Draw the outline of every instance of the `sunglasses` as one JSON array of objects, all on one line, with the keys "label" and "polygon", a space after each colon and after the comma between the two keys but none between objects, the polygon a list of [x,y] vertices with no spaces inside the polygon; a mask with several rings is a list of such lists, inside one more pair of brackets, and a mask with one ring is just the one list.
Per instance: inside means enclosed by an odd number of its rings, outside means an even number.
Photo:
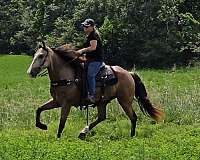
[{"label": "sunglasses", "polygon": [[83,26],[83,28],[89,28],[91,26]]}]

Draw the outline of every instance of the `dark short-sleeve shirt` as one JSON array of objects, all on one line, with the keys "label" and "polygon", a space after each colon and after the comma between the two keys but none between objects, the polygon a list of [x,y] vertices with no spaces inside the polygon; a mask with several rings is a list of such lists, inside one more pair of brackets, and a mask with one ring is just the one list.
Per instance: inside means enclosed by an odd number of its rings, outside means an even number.
[{"label": "dark short-sleeve shirt", "polygon": [[95,40],[97,40],[97,45],[96,50],[95,50],[91,52],[86,52],[86,58],[93,61],[102,61],[103,59],[103,51],[101,38],[99,36],[95,31],[93,31],[88,35],[86,43],[84,45],[85,49],[86,48],[90,46],[90,41]]}]

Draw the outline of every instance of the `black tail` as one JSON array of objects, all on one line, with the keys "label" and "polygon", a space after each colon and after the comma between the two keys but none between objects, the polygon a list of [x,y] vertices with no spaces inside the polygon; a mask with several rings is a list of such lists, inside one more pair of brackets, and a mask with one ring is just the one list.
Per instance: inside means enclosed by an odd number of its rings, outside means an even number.
[{"label": "black tail", "polygon": [[131,73],[132,76],[135,82],[135,96],[138,101],[138,103],[142,112],[145,114],[147,114],[157,121],[161,121],[164,120],[165,116],[165,113],[161,110],[153,106],[149,99],[147,95],[147,92],[145,87],[139,76],[135,73]]}]

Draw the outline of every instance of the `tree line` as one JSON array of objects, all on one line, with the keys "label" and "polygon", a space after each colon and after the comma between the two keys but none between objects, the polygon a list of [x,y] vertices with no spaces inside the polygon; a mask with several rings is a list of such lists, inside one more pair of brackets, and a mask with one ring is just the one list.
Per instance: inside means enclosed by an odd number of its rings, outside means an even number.
[{"label": "tree line", "polygon": [[85,37],[79,24],[87,18],[93,18],[96,22],[99,31],[103,40],[105,61],[110,64],[117,64],[127,68],[131,68],[136,65],[142,67],[169,67],[174,64],[181,65],[186,65],[198,61],[200,57],[200,3],[196,0],[107,0],[30,0],[0,0],[0,54],[19,54],[23,53],[32,55],[37,46],[38,42],[43,40],[47,42],[49,46],[54,47],[67,43],[72,43],[78,48],[82,46]]}]

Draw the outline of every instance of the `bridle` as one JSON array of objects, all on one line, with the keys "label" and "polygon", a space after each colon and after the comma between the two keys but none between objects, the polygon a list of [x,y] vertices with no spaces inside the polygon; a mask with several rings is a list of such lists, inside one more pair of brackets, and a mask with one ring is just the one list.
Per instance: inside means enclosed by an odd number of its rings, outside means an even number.
[{"label": "bridle", "polygon": [[[49,56],[49,52],[48,47],[47,49],[44,43],[42,49],[46,51],[46,54],[44,58],[42,63],[41,64],[42,67],[46,61],[48,54]],[[48,73],[48,71],[46,70],[42,71],[38,74],[38,77],[42,77],[47,75]],[[40,68],[42,68],[41,66]],[[42,43],[43,43],[43,42],[42,41]]]},{"label": "bridle", "polygon": [[41,48],[47,52],[41,65],[42,66],[43,66],[45,62],[47,57],[49,54],[49,50],[46,48],[43,47]]}]

